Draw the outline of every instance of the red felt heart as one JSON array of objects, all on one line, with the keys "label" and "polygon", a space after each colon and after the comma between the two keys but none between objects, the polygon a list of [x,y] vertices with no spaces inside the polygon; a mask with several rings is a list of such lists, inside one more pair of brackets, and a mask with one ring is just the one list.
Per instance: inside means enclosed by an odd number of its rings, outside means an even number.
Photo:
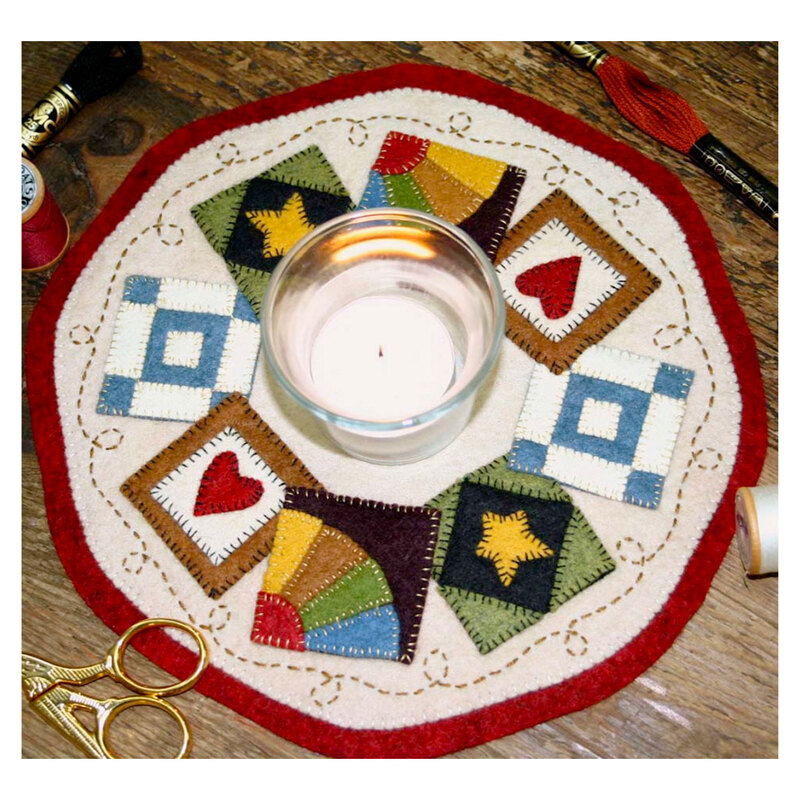
[{"label": "red felt heart", "polygon": [[244,509],[256,504],[264,493],[263,483],[256,479],[242,476],[239,471],[238,457],[231,451],[225,451],[218,454],[209,465],[202,476],[194,508],[194,516],[200,516]]},{"label": "red felt heart", "polygon": [[572,307],[581,263],[581,256],[570,256],[535,266],[518,275],[515,282],[518,290],[525,295],[539,298],[546,317],[550,319],[557,319],[566,315]]}]

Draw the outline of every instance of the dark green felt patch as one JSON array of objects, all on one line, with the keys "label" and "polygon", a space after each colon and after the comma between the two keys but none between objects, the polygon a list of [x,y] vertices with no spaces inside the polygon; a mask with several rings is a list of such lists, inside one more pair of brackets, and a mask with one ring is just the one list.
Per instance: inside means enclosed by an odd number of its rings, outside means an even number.
[{"label": "dark green felt patch", "polygon": [[[439,583],[439,591],[451,606],[480,651],[485,654],[532,625],[598,580],[614,570],[615,562],[570,496],[553,480],[508,470],[504,456],[466,475],[427,504],[439,510],[442,516],[431,576]],[[553,558],[520,562],[509,586],[504,586],[491,562],[477,553],[484,513],[509,515],[518,509],[525,512],[531,532],[553,549]]]},{"label": "dark green felt patch", "polygon": [[258,316],[265,290],[272,272],[281,259],[281,255],[263,256],[264,237],[248,216],[248,212],[280,212],[292,195],[299,194],[307,222],[314,226],[352,210],[354,206],[345,187],[321,150],[316,146],[311,146],[256,176],[222,191],[192,208],[192,215],[215,251],[222,256],[235,281]]}]

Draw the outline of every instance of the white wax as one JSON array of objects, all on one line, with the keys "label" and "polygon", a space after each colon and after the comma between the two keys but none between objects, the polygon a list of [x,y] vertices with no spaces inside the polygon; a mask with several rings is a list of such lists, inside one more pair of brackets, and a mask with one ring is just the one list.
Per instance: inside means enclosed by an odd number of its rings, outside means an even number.
[{"label": "white wax", "polygon": [[325,323],[313,343],[311,355],[311,375],[320,397],[325,405],[343,416],[373,421],[400,420],[435,407],[451,383],[454,371],[455,353],[452,340],[446,328],[436,315],[420,304],[410,300],[389,296],[370,296],[353,301],[336,312]]}]

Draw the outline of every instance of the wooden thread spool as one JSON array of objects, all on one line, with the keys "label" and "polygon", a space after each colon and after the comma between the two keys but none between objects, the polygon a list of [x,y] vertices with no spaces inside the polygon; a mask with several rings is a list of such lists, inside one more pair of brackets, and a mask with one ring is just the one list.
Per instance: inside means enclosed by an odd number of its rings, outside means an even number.
[{"label": "wooden thread spool", "polygon": [[22,271],[31,272],[47,269],[59,261],[68,247],[70,231],[68,223],[49,191],[39,170],[28,159],[22,158]]},{"label": "wooden thread spool", "polygon": [[735,504],[737,537],[741,559],[748,575],[764,575],[778,572],[778,486],[761,486],[759,487],[742,487],[737,490]]}]

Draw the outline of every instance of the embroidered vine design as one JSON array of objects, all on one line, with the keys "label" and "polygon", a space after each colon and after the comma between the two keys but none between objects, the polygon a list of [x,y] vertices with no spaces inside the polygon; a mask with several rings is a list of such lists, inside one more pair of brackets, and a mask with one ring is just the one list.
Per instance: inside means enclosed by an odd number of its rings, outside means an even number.
[{"label": "embroidered vine design", "polygon": [[[561,639],[566,652],[575,658],[588,653],[589,639],[577,629],[579,622],[603,613],[632,593],[644,577],[644,568],[669,542],[678,523],[685,485],[693,465],[701,469],[715,469],[724,458],[712,448],[694,449],[713,408],[717,387],[710,356],[700,337],[691,328],[686,291],[664,258],[626,227],[617,210],[635,208],[639,203],[637,193],[625,191],[616,196],[608,195],[578,170],[571,168],[558,154],[547,148],[532,143],[466,136],[465,132],[472,126],[472,119],[465,111],[450,115],[447,129],[414,116],[384,114],[355,119],[339,116],[318,120],[261,153],[245,158],[233,142],[223,143],[214,154],[220,166],[188,182],[165,199],[156,221],[133,236],[123,248],[111,274],[97,325],[93,328],[78,323],[69,330],[69,337],[74,345],[92,345],[80,380],[76,408],[76,420],[81,433],[89,442],[89,473],[92,486],[141,547],[123,558],[122,565],[126,572],[138,575],[147,563],[155,568],[181,610],[191,623],[206,631],[216,646],[231,657],[260,668],[319,674],[323,680],[309,690],[309,698],[320,708],[338,701],[346,680],[383,695],[416,696],[435,688],[463,689],[480,684],[513,668],[536,648],[550,641]],[[657,259],[680,293],[684,326],[671,324],[657,330],[653,338],[655,346],[667,349],[690,337],[699,347],[711,380],[709,399],[702,419],[696,427],[691,440],[692,455],[684,467],[671,524],[661,543],[648,554],[640,542],[628,536],[618,540],[615,545],[618,558],[640,568],[630,585],[609,601],[571,620],[565,628],[542,635],[499,668],[464,682],[447,682],[450,670],[446,652],[438,648],[431,650],[423,660],[423,673],[429,684],[413,690],[388,690],[358,676],[332,672],[315,667],[248,659],[225,646],[216,634],[225,628],[232,615],[225,604],[219,604],[210,611],[207,622],[199,622],[181,599],[158,561],[147,554],[146,540],[125,518],[115,503],[100,487],[95,474],[95,451],[117,449],[125,436],[116,428],[105,430],[93,437],[84,425],[82,404],[88,375],[97,354],[96,337],[106,320],[111,296],[125,259],[144,236],[153,231],[165,246],[180,246],[186,234],[182,227],[164,220],[164,213],[172,201],[185,191],[236,164],[252,163],[271,155],[319,127],[331,124],[349,123],[348,141],[352,146],[362,147],[370,137],[366,123],[385,120],[418,124],[427,130],[478,144],[515,147],[543,152],[555,162],[544,170],[543,181],[550,186],[561,186],[570,175],[581,179],[614,206],[612,214],[621,230]],[[659,344],[658,337],[662,332],[679,330],[681,336],[667,345]],[[699,455],[716,452],[716,462],[707,467],[698,462]],[[101,438],[114,430],[119,435],[117,443],[110,447]],[[551,180],[551,172],[560,177],[556,182]]]}]

